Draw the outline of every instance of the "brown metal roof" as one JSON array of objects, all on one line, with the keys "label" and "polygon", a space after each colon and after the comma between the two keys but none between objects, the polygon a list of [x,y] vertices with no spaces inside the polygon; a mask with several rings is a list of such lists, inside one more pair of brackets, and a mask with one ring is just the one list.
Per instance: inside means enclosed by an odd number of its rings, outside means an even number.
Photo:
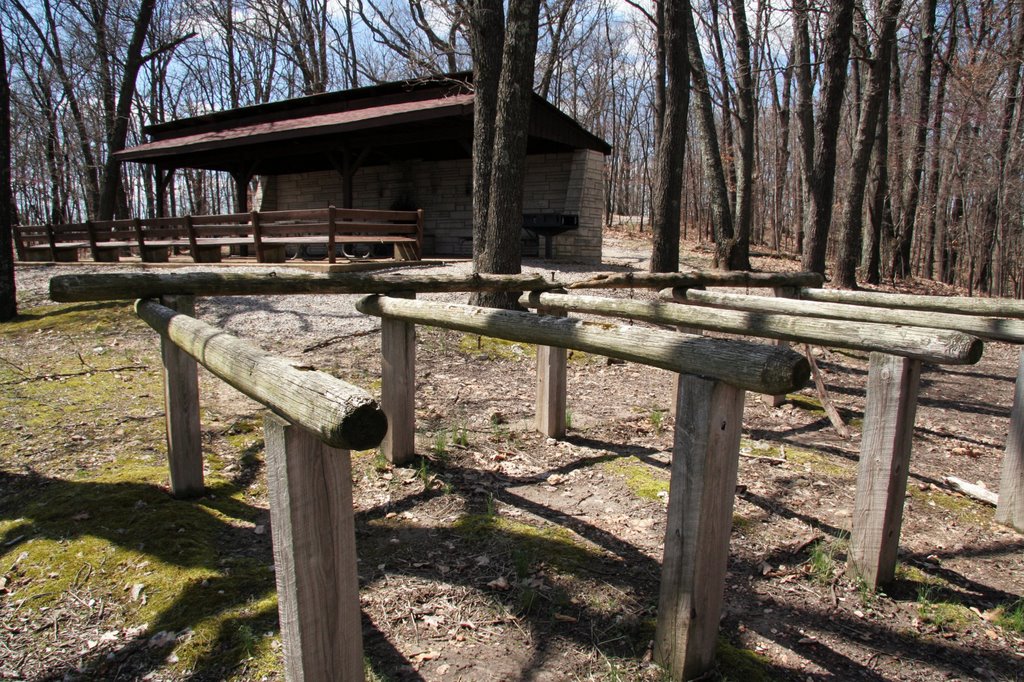
[{"label": "brown metal roof", "polygon": [[[330,155],[340,152],[361,154],[362,165],[372,165],[404,158],[439,159],[471,156],[473,98],[470,73],[457,73],[288,100],[218,112],[147,127],[151,142],[117,152],[118,160],[153,164],[165,168],[202,168],[253,173],[287,173],[329,169],[336,166]],[[531,112],[528,154],[584,148],[610,153],[609,146],[552,105],[535,94]]]},{"label": "brown metal roof", "polygon": [[130,148],[115,154],[121,160],[154,161],[163,157],[236,147],[241,144],[248,146],[308,137],[312,135],[330,135],[413,123],[449,116],[472,116],[473,95],[464,94],[440,99],[409,102],[352,110],[229,127],[216,130],[167,138]]}]

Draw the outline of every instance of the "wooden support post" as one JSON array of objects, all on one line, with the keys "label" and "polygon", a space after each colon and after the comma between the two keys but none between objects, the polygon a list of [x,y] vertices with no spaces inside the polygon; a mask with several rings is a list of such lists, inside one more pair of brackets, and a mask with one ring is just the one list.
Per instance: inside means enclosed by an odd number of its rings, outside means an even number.
[{"label": "wooden support post", "polygon": [[[161,335],[161,350],[164,372],[166,433],[172,495],[177,498],[186,498],[200,495],[204,492],[198,385],[198,370],[196,361],[166,336]],[[186,315],[195,316],[194,298],[190,296],[162,297],[162,304]]]},{"label": "wooden support post", "polygon": [[678,399],[664,555],[655,640],[655,659],[669,670],[673,680],[689,680],[705,674],[713,665],[724,591],[745,392],[726,383],[681,374],[678,383]]},{"label": "wooden support post", "polygon": [[[775,408],[779,407],[785,403],[787,399],[786,394],[776,394],[772,395],[766,394],[762,394],[762,400],[767,406]],[[784,298],[795,298],[797,290],[793,287],[774,287],[774,293],[775,297]],[[785,340],[776,340],[776,345],[782,347],[789,347],[789,342]]]},{"label": "wooden support post", "polygon": [[1004,456],[996,517],[996,521],[1013,527],[1024,533],[1024,349],[1022,349],[1019,361],[1019,366],[1006,449]]},{"label": "wooden support post", "polygon": [[[566,429],[567,352],[565,348],[540,345],[536,346],[537,363],[536,410],[535,428],[547,437],[560,439],[565,437]],[[556,309],[538,308],[537,313],[565,317],[567,313]]]},{"label": "wooden support post", "polygon": [[921,361],[872,352],[869,357],[869,372],[857,485],[852,522],[850,557],[851,568],[872,590],[891,581],[894,577],[911,452],[913,430],[921,367]]},{"label": "wooden support post", "polygon": [[292,682],[330,680],[363,681],[362,639],[349,452],[329,447],[310,431],[290,424],[271,412],[264,419],[266,461],[280,625],[284,649],[286,679]]},{"label": "wooden support post", "polygon": [[[415,453],[415,324],[392,319],[382,318],[381,323],[382,370],[381,406],[388,420],[388,431],[381,445],[381,451],[392,464],[400,465],[409,461]],[[415,298],[414,292],[390,294],[396,297]]]},{"label": "wooden support post", "polygon": [[328,260],[330,264],[336,263],[336,247],[337,225],[337,213],[335,205],[331,204],[328,208]]}]

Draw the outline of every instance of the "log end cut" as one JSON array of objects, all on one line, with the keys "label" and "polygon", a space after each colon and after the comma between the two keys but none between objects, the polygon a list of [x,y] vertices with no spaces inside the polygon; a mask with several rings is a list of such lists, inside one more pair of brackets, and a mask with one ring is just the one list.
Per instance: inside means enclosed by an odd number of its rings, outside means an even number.
[{"label": "log end cut", "polygon": [[387,417],[376,401],[369,400],[348,412],[343,420],[334,427],[325,439],[328,444],[339,448],[353,450],[366,450],[376,447],[383,441],[388,429]]}]

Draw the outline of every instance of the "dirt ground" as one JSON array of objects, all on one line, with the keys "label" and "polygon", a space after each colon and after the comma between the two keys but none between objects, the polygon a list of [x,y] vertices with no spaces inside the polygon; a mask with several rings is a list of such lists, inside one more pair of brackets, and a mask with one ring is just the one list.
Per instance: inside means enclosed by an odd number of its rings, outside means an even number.
[{"label": "dirt ground", "polygon": [[[434,329],[417,329],[417,461],[409,468],[392,468],[375,452],[353,453],[359,571],[368,680],[662,680],[665,673],[651,662],[672,441],[672,375],[663,371],[574,352],[569,361],[568,437],[558,442],[533,433],[534,352],[530,347]],[[161,389],[155,337],[120,306],[88,305],[35,308],[0,339],[0,679],[282,680],[258,406],[206,373],[200,377],[210,495],[192,503],[174,501],[166,494]],[[1023,680],[1024,669],[1024,535],[994,523],[992,508],[948,490],[941,480],[950,474],[997,490],[1020,351],[1008,345],[990,342],[980,363],[966,367],[924,366],[896,582],[881,593],[870,592],[845,573],[867,367],[866,354],[812,348],[832,399],[853,433],[842,440],[824,415],[813,387],[775,407],[748,393],[716,678],[735,680]],[[304,333],[286,334],[266,324],[253,341],[379,393],[379,335],[366,319],[326,332],[311,318]],[[605,267],[641,266],[647,246],[637,235],[609,233]],[[243,302],[214,299],[200,302],[200,318],[225,325],[246,309]],[[767,257],[754,259],[761,269],[797,269],[797,262]],[[45,304],[38,289],[26,283],[23,308]],[[696,248],[690,265],[707,265]],[[337,317],[357,319],[339,303]]]}]

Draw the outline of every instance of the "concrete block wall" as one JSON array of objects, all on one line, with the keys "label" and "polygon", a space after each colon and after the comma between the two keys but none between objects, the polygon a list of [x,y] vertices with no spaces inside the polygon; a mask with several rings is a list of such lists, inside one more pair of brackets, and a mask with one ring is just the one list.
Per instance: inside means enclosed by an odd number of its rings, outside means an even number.
[{"label": "concrete block wall", "polygon": [[[424,252],[428,255],[472,256],[472,177],[470,160],[462,159],[436,162],[412,161],[360,168],[353,178],[354,207],[385,210],[422,208],[424,212]],[[603,154],[579,149],[573,153],[528,156],[523,213],[566,213],[580,215],[580,229],[555,238],[554,253],[557,259],[599,263],[600,259],[603,206]],[[261,178],[262,210],[291,210],[343,205],[342,179],[334,170]],[[537,255],[537,240],[524,232],[524,255]]]}]

